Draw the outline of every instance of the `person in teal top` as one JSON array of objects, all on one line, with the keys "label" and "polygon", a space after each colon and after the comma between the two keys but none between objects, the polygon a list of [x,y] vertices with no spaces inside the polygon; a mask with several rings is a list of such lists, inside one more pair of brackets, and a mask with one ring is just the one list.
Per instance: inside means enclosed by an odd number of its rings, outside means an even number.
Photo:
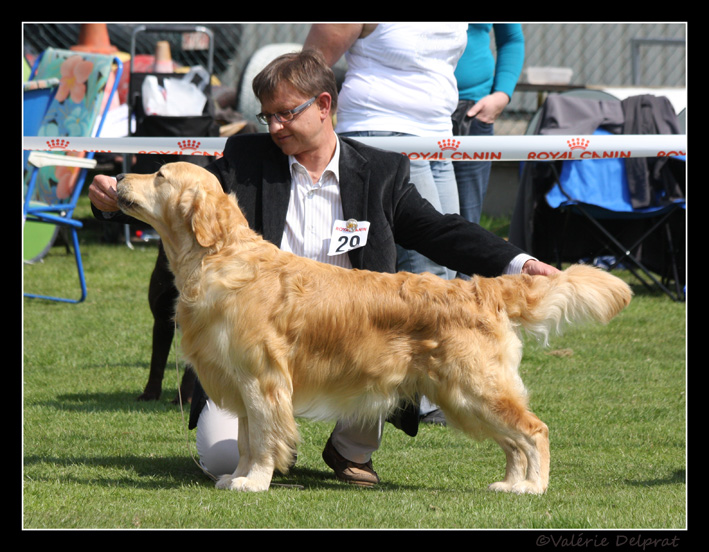
[{"label": "person in teal top", "polygon": [[[494,122],[510,101],[523,66],[525,51],[524,37],[521,24],[469,24],[467,32],[468,40],[466,48],[458,62],[455,72],[459,93],[459,104],[452,117],[454,134],[460,136],[494,135]],[[462,161],[453,163],[459,192],[460,214],[472,222],[479,223],[484,198],[488,184],[491,166],[490,161]],[[490,45],[490,32],[494,32],[497,55],[493,54]]]}]

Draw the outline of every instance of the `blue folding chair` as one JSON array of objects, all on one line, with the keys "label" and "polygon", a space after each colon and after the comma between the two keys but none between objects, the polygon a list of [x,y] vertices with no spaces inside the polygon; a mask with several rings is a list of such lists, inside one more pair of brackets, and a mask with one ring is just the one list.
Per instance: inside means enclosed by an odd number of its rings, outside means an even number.
[{"label": "blue folding chair", "polygon": [[[684,231],[685,225],[684,160],[680,158],[631,158],[542,161],[521,162],[519,190],[510,228],[510,241],[536,257],[561,266],[562,262],[593,262],[610,269],[622,265],[631,271],[643,285],[666,294],[676,301],[684,300]],[[623,100],[600,90],[582,89],[550,95],[531,119],[526,135],[560,135],[676,133],[681,133],[683,120],[677,116],[667,98],[648,95],[632,96]]]},{"label": "blue folding chair", "polygon": [[[32,70],[30,85],[26,86],[23,104],[24,135],[46,136],[60,139],[48,145],[49,152],[34,152],[26,156],[24,184],[23,221],[23,237],[25,243],[33,244],[41,226],[49,224],[48,243],[26,256],[26,260],[35,261],[45,255],[58,231],[65,231],[73,249],[79,278],[80,295],[78,299],[28,293],[23,294],[27,297],[74,303],[84,301],[87,291],[77,231],[84,225],[73,216],[88,170],[96,165],[92,151],[81,158],[62,152],[62,138],[81,136],[99,136],[122,74],[123,66],[118,57],[50,48],[42,53]],[[30,86],[41,81],[52,83],[51,89],[39,97],[36,90],[46,90],[46,86]]]},{"label": "blue folding chair", "polygon": [[[589,223],[608,254],[606,268],[610,270],[619,266],[626,268],[648,289],[659,289],[673,299],[678,301],[684,298],[673,236],[669,221],[677,212],[686,209],[686,201],[682,198],[667,199],[658,196],[649,207],[639,208],[633,206],[629,190],[625,158],[573,160],[564,161],[558,174],[552,165],[552,169],[556,175],[556,181],[546,195],[546,200],[549,206],[571,215],[581,215]],[[675,290],[671,291],[668,286],[661,282],[642,261],[639,252],[648,239],[656,233],[662,233],[669,270],[669,278],[675,282]],[[632,244],[622,243],[618,235],[607,228],[607,221],[644,222],[643,231],[639,236],[634,236]],[[558,235],[558,248],[563,251],[563,241],[567,235],[565,227]],[[612,133],[600,128],[593,133],[600,135]]]}]

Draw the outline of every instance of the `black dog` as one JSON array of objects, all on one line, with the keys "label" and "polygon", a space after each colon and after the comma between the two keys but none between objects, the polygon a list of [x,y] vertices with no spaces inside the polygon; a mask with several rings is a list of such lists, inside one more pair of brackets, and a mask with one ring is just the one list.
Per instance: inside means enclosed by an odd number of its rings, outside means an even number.
[{"label": "black dog", "polygon": [[[144,401],[158,400],[162,392],[162,383],[169,354],[175,331],[175,306],[178,296],[178,292],[174,284],[174,277],[171,271],[161,242],[159,242],[157,259],[149,282],[148,299],[153,319],[152,348],[149,377],[144,390],[137,400]],[[152,155],[142,154],[136,156],[129,172],[149,174],[157,170],[165,163],[181,160],[181,156],[171,155]],[[181,394],[183,404],[191,402],[196,376],[192,368],[187,365],[180,386],[180,392],[171,402],[178,405]],[[200,156],[189,161],[202,166],[208,164],[213,158]]]},{"label": "black dog", "polygon": [[[158,400],[161,394],[163,378],[169,352],[174,336],[175,327],[174,323],[175,305],[178,295],[165,253],[160,242],[155,268],[151,276],[148,295],[150,307],[154,320],[152,342],[152,351],[149,377],[144,391],[137,399],[141,401]],[[214,104],[208,101],[206,109],[217,108],[217,113],[187,118],[179,122],[188,126],[179,129],[182,135],[197,136],[220,136],[220,125],[226,123],[238,123],[236,133],[251,133],[258,132],[256,125],[243,121],[239,115],[231,111],[229,101],[235,101],[227,88]],[[141,154],[135,156],[134,162],[129,172],[150,174],[166,163],[184,160],[184,155],[169,155]],[[169,127],[178,122],[159,117],[146,117],[140,120],[138,136],[165,136],[174,134],[174,128]],[[191,402],[196,376],[191,367],[187,365],[180,387],[183,403]],[[215,159],[210,156],[194,156],[187,161],[205,167]],[[179,395],[171,402],[179,404]],[[141,100],[137,98],[136,105],[142,107]]]},{"label": "black dog", "polygon": [[[162,382],[169,353],[174,337],[175,329],[174,314],[178,293],[174,283],[174,277],[169,268],[167,258],[161,243],[158,249],[158,254],[155,266],[151,276],[148,294],[149,304],[153,317],[152,350],[149,377],[144,390],[137,400],[142,401],[156,400],[160,398],[162,390]],[[181,395],[183,404],[191,402],[196,376],[194,370],[187,365],[180,386],[179,395],[171,402],[178,403]]]}]

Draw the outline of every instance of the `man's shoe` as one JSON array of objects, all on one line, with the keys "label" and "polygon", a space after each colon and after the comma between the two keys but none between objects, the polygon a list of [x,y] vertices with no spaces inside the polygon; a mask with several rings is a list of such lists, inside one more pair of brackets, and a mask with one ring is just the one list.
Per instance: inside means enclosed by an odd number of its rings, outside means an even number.
[{"label": "man's shoe", "polygon": [[329,439],[322,454],[323,459],[328,466],[333,469],[337,478],[346,482],[361,486],[371,487],[379,483],[379,477],[373,469],[371,460],[364,464],[355,463],[346,459],[339,454],[332,444],[331,439]]}]

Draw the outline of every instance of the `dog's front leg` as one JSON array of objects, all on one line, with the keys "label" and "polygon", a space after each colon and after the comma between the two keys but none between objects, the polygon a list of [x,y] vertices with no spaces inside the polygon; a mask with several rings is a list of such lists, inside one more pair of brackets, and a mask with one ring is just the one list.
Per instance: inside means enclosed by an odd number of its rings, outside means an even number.
[{"label": "dog's front leg", "polygon": [[223,476],[217,481],[216,488],[240,491],[259,492],[268,490],[275,467],[271,444],[273,439],[271,435],[273,422],[259,389],[258,381],[254,379],[248,384],[243,385],[240,391],[245,403],[247,416],[239,417],[239,429],[238,442],[240,458],[236,469],[233,474]]},{"label": "dog's front leg", "polygon": [[260,465],[253,460],[250,442],[248,417],[239,417],[239,433],[238,437],[239,457],[239,461],[236,469],[233,474],[221,476],[216,485],[220,489],[257,492],[267,490],[269,487],[273,472],[273,466],[271,465],[270,469],[262,463]]},{"label": "dog's front leg", "polygon": [[217,488],[237,491],[258,492],[265,491],[269,489],[274,469],[273,461],[270,456],[253,456],[252,448],[249,444],[249,437],[243,437],[248,431],[244,426],[248,425],[247,418],[239,418],[239,450],[240,458],[236,469],[233,474],[221,476],[216,484]]},{"label": "dog's front leg", "polygon": [[241,477],[245,477],[249,472],[252,464],[249,440],[248,421],[248,417],[239,417],[239,433],[238,438],[239,460],[236,470],[231,478]]}]

